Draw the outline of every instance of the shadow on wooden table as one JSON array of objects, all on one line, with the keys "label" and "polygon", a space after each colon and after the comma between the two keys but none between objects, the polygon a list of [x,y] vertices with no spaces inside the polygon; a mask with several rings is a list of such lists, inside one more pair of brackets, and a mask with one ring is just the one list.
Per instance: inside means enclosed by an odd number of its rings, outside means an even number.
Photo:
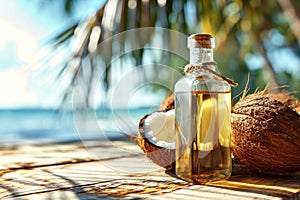
[{"label": "shadow on wooden table", "polygon": [[[121,198],[138,199],[142,198],[159,199],[196,199],[270,199],[278,197],[285,199],[300,199],[300,176],[290,177],[263,176],[258,174],[254,174],[240,167],[234,167],[232,176],[228,180],[215,182],[203,185],[195,185],[174,177],[174,174],[169,173],[165,173],[163,169],[156,166],[145,159],[142,153],[133,142],[122,140],[113,140],[109,143],[101,141],[92,141],[88,145],[89,150],[102,153],[102,159],[96,159],[92,157],[87,150],[87,147],[78,142],[30,145],[20,145],[13,148],[0,148],[0,154],[1,158],[0,167],[0,199],[7,198],[50,199],[108,199]],[[123,149],[137,150],[132,154],[115,152],[114,147],[119,147]],[[118,165],[123,171],[113,167]],[[139,169],[146,169],[138,171]]]},{"label": "shadow on wooden table", "polygon": [[[239,191],[245,193],[252,193],[254,198],[259,194],[286,199],[300,199],[300,176],[299,174],[291,176],[282,176],[266,175],[252,172],[240,165],[234,165],[233,170],[232,176],[228,180],[213,182],[205,184],[207,186],[212,186],[216,188],[229,189],[233,191],[231,194],[233,197],[235,193],[238,198],[239,194],[241,199],[246,195],[240,195]],[[176,177],[175,173],[169,172],[168,174],[174,177]],[[251,196],[251,194],[248,195]]]}]

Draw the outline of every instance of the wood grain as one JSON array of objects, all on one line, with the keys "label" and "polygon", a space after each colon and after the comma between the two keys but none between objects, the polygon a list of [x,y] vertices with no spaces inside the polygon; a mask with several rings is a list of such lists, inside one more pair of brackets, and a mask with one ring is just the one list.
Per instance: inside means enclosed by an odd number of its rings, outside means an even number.
[{"label": "wood grain", "polygon": [[216,182],[204,185],[195,185],[176,178],[174,174],[166,174],[163,169],[153,164],[146,158],[135,144],[128,141],[118,140],[109,142],[105,141],[92,141],[84,146],[78,142],[62,144],[34,145],[2,146],[0,152],[1,159],[0,168],[0,199],[18,198],[31,199],[118,199],[123,198],[134,199],[138,198],[145,199],[253,199],[300,199],[300,176],[295,176],[287,177],[263,176],[251,173],[241,166],[235,165],[233,174],[229,180]]}]

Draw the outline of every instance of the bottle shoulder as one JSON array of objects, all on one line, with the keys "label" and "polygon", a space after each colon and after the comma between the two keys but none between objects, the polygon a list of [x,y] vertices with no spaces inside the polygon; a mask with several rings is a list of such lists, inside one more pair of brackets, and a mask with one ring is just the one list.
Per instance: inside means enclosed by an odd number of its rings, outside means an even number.
[{"label": "bottle shoulder", "polygon": [[182,92],[201,91],[231,91],[231,87],[230,86],[226,81],[218,79],[213,76],[207,76],[203,75],[205,76],[190,77],[192,76],[184,76],[176,82],[175,86],[174,88],[175,92]]},{"label": "bottle shoulder", "polygon": [[174,91],[177,92],[187,92],[191,91],[191,87],[192,83],[193,80],[188,76],[184,76],[180,78],[176,83],[174,87]]}]

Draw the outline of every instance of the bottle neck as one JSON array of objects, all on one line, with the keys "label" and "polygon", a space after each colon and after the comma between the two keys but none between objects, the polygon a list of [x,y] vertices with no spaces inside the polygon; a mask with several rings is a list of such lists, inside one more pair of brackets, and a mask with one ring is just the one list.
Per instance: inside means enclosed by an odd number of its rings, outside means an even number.
[{"label": "bottle neck", "polygon": [[204,62],[210,62],[214,61],[213,56],[213,49],[211,48],[190,48],[190,64],[194,65],[201,64]]}]

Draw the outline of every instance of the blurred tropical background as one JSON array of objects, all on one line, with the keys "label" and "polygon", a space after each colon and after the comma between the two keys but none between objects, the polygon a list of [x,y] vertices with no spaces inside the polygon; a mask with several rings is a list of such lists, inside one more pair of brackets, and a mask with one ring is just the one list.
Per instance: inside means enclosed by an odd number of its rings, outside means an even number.
[{"label": "blurred tropical background", "polygon": [[[52,0],[10,1],[0,0],[0,64],[0,107],[1,135],[5,136],[2,142],[21,140],[65,140],[94,137],[99,131],[111,134],[121,132],[135,132],[136,123],[140,117],[159,108],[160,103],[172,90],[174,83],[183,73],[183,68],[188,62],[188,51],[184,37],[194,33],[209,33],[216,37],[216,45],[214,50],[219,72],[240,84],[233,91],[233,96],[237,96],[243,91],[248,80],[249,93],[263,88],[268,84],[272,87],[283,86],[296,97],[300,97],[300,2],[296,0],[184,0],[180,1],[160,0],[66,0],[58,1]],[[82,123],[81,113],[91,113],[95,113]],[[180,56],[177,52],[183,52]]]}]

